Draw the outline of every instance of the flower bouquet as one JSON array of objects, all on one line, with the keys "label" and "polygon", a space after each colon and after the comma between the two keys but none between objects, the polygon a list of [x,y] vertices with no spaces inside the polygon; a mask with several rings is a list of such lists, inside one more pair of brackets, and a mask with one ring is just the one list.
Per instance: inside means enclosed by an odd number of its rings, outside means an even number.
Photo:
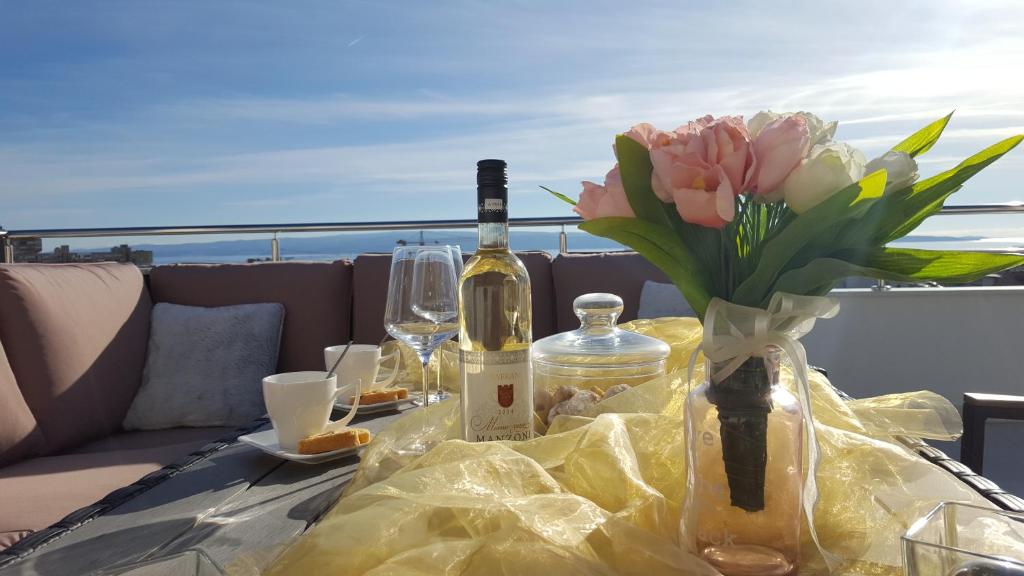
[{"label": "flower bouquet", "polygon": [[578,203],[559,193],[585,221],[580,229],[619,242],[635,250],[666,273],[701,319],[715,296],[743,306],[766,307],[774,292],[808,295],[826,295],[843,277],[858,276],[899,281],[967,282],[1024,263],[1020,255],[896,248],[887,245],[911,232],[927,218],[939,212],[946,200],[974,175],[1016,146],[1024,136],[1010,137],[970,157],[953,168],[918,182],[916,158],[933,147],[952,115],[929,124],[870,162],[853,146],[833,140],[837,122],[826,123],[809,113],[781,114],[760,111],[746,125],[740,116],[702,117],[668,133],[643,123],[616,137],[614,151],[619,162],[607,173],[604,186],[585,181]]},{"label": "flower bouquet", "polygon": [[[708,383],[691,392],[687,408],[688,484],[684,534],[694,550],[724,573],[792,574],[796,572],[801,508],[807,513],[812,537],[817,449],[808,401],[806,359],[798,338],[809,331],[815,319],[835,316],[839,306],[826,296],[843,278],[854,276],[909,282],[966,282],[1024,263],[1024,255],[891,247],[890,243],[912,232],[971,177],[1019,144],[1024,136],[1011,137],[975,154],[953,168],[919,181],[916,158],[933,147],[952,115],[929,124],[870,162],[854,146],[833,140],[837,125],[805,112],[782,114],[761,111],[745,123],[740,116],[703,117],[667,132],[643,123],[616,137],[614,149],[618,162],[606,175],[604,185],[585,181],[578,202],[551,190],[585,220],[580,229],[627,245],[664,271],[705,325],[702,347],[707,363]],[[779,364],[783,354],[792,360],[799,399],[778,385]],[[803,434],[807,435],[809,473],[805,486],[800,483]]]}]

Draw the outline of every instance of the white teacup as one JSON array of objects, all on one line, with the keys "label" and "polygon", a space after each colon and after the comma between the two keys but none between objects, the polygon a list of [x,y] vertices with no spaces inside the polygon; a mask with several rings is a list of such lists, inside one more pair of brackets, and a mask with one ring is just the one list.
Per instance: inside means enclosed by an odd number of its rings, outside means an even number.
[{"label": "white teacup", "polygon": [[[335,371],[339,378],[339,388],[350,392],[352,387],[356,381],[362,381],[362,391],[370,391],[385,388],[391,385],[398,375],[398,361],[389,375],[380,380],[376,380],[382,363],[398,357],[400,352],[397,348],[390,354],[382,358],[382,352],[381,347],[375,345],[353,344]],[[326,370],[330,370],[346,347],[344,344],[325,348],[324,353]]]},{"label": "white teacup", "polygon": [[[299,440],[323,432],[330,422],[330,417],[335,400],[342,390],[336,386],[337,377],[326,372],[311,371],[276,374],[263,378],[263,391],[266,407],[281,448],[291,451],[297,450]],[[339,426],[347,424],[356,413],[355,405],[347,416],[338,421]],[[357,380],[356,389],[360,386]]]}]

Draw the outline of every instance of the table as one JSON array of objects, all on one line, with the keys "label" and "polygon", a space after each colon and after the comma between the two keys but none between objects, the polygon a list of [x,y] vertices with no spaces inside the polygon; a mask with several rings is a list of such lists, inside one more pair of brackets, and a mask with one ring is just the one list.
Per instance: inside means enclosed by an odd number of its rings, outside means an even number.
[{"label": "table", "polygon": [[[28,575],[59,576],[85,574],[112,566],[166,556],[192,549],[200,550],[221,567],[245,568],[254,573],[267,566],[292,540],[313,525],[337,500],[357,469],[359,459],[355,455],[318,465],[310,465],[281,460],[246,445],[236,442],[137,496],[118,507],[51,542],[24,558],[0,570],[2,576]],[[356,417],[353,423],[377,432],[400,416],[399,411]]]},{"label": "table", "polygon": [[[315,466],[279,460],[249,446],[236,442],[101,516],[72,531],[0,571],[0,576],[85,574],[115,565],[174,555],[189,550],[200,550],[218,565],[231,568],[232,573],[259,574],[296,537],[313,525],[337,500],[355,472],[359,462],[356,455]],[[908,448],[950,472],[1004,509],[1024,510],[1024,503],[918,439],[897,437]],[[353,422],[376,433],[402,415],[400,411],[359,417]],[[164,576],[167,571],[137,573]]]}]

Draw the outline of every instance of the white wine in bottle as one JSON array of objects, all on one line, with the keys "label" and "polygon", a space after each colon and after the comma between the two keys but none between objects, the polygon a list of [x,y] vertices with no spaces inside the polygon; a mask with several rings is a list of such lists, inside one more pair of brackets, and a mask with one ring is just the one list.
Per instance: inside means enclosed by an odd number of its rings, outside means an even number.
[{"label": "white wine in bottle", "polygon": [[473,442],[497,440],[527,440],[533,436],[533,392],[531,350],[531,306],[529,277],[523,263],[509,251],[506,164],[503,160],[481,160],[477,165],[479,242],[476,254],[469,260],[459,281],[461,401],[463,439]]}]

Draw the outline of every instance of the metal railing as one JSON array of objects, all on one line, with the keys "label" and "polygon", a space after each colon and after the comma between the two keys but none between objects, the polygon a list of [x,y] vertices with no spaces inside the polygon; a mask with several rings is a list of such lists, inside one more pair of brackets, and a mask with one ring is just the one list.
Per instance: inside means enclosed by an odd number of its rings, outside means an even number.
[{"label": "metal railing", "polygon": [[[271,261],[279,261],[281,257],[279,233],[337,232],[457,229],[474,228],[478,225],[475,219],[395,221],[331,223],[259,224],[182,226],[161,226],[89,228],[36,229],[4,231],[0,228],[0,262],[13,262],[13,241],[18,239],[37,238],[87,238],[141,236],[202,235],[271,233]],[[1024,201],[1007,203],[949,206],[943,207],[939,214],[946,215],[1013,214],[1024,213]],[[568,251],[568,240],[565,227],[581,223],[583,219],[576,217],[536,217],[532,218],[513,218],[509,220],[510,227],[541,227],[560,226],[559,250],[562,254]]]},{"label": "metal railing", "polygon": [[[271,233],[271,261],[281,260],[279,233],[365,232],[412,230],[467,229],[477,227],[477,219],[448,220],[396,221],[338,223],[252,224],[228,225],[115,227],[96,228],[30,229],[5,231],[0,228],[0,242],[3,248],[1,262],[13,262],[13,240],[39,238],[88,238],[144,236],[204,235]],[[539,227],[560,226],[559,245],[561,253],[568,250],[565,225],[578,225],[583,219],[576,217],[509,218],[509,227]]]}]

